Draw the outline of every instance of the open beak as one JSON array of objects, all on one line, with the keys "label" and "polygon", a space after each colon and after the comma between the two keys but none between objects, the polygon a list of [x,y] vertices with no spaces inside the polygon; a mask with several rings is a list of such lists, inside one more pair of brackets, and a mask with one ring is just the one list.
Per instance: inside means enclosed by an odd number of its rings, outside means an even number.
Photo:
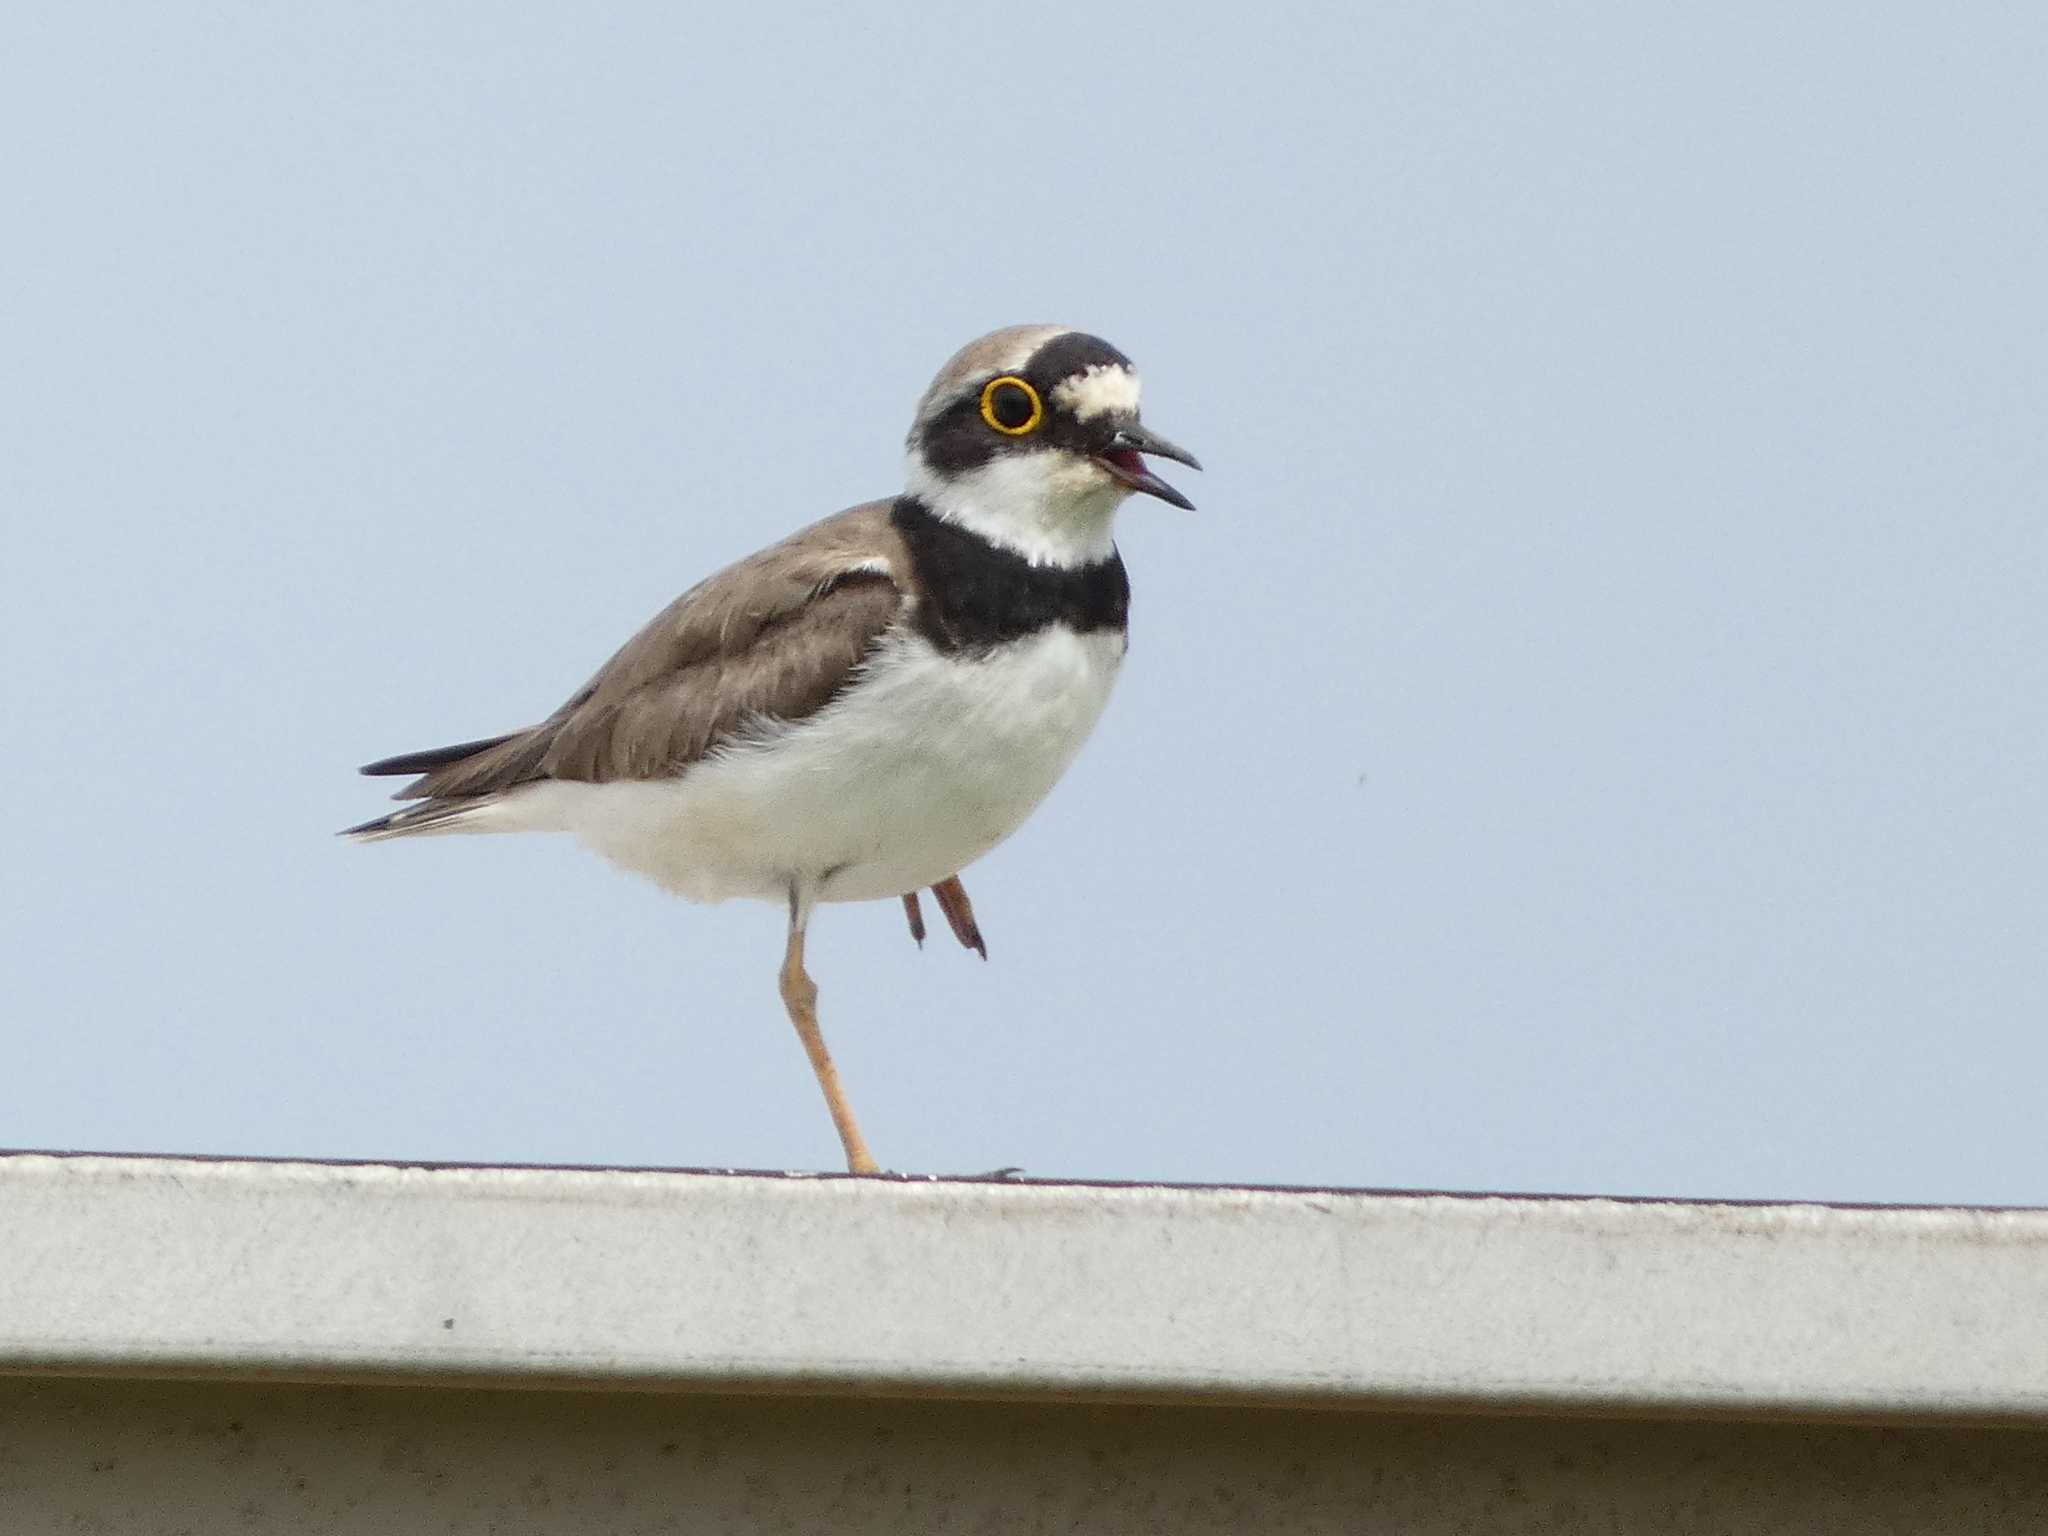
[{"label": "open beak", "polygon": [[1153,473],[1141,455],[1150,455],[1176,461],[1197,470],[1202,467],[1192,454],[1135,422],[1118,428],[1107,448],[1095,456],[1119,481],[1134,490],[1148,494],[1187,510],[1194,510],[1194,504],[1177,489]]}]

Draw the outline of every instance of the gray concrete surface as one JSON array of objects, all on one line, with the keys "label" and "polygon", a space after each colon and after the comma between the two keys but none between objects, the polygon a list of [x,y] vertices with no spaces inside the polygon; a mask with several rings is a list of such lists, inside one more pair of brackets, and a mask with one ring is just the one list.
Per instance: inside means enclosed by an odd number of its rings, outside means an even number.
[{"label": "gray concrete surface", "polygon": [[1546,1412],[2048,1422],[2048,1212],[1725,1205],[1195,1188],[916,1182],[561,1169],[441,1168],[18,1155],[0,1161],[0,1370],[652,1388],[1265,1403]]},{"label": "gray concrete surface", "polygon": [[290,1533],[994,1532],[2017,1533],[2048,1532],[2048,1212],[1749,1206],[1238,1189],[910,1182],[644,1171],[297,1164],[26,1154],[0,1157],[0,1535]]}]

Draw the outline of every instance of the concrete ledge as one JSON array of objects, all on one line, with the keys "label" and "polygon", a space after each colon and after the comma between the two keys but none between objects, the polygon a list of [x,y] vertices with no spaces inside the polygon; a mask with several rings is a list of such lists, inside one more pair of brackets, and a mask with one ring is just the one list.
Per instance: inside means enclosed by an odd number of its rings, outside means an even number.
[{"label": "concrete ledge", "polygon": [[0,1372],[266,1380],[1328,1406],[1522,1413],[2048,1424],[2048,1211],[1737,1205],[1205,1188],[939,1182],[571,1169],[411,1167],[17,1154],[0,1160]]}]

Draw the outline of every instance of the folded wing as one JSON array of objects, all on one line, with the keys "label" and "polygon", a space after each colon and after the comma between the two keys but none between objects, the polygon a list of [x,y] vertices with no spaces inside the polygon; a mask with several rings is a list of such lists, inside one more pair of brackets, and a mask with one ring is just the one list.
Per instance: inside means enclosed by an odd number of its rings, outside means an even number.
[{"label": "folded wing", "polygon": [[539,725],[509,735],[392,757],[364,766],[366,775],[417,774],[394,798],[426,802],[349,831],[352,836],[388,836],[447,827],[467,807],[539,779],[597,782],[670,779],[744,731],[806,719],[842,691],[909,601],[908,561],[882,502],[831,517],[719,573],[678,598],[614,655],[581,690]]}]

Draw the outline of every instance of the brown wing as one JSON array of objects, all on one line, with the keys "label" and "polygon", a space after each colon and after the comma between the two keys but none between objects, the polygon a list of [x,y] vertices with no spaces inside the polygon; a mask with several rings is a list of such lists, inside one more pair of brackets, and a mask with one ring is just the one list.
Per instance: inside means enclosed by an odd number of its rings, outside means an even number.
[{"label": "brown wing", "polygon": [[674,777],[752,721],[797,721],[816,711],[839,691],[906,604],[909,563],[883,502],[863,506],[821,522],[715,575],[680,597],[638,633],[572,698],[538,727],[478,746],[472,754],[430,766],[421,753],[410,760],[429,769],[397,798],[459,799],[492,793],[540,778],[596,782]]}]

